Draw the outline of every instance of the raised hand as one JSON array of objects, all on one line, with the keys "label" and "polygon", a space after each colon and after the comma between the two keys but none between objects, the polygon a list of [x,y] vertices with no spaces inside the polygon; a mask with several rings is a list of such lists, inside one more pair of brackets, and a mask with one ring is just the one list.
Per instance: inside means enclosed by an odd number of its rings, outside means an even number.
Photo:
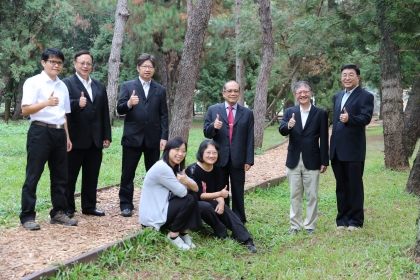
[{"label": "raised hand", "polygon": [[292,116],[288,123],[289,130],[290,129],[294,127],[296,123],[295,119],[295,115],[296,114],[292,113]]},{"label": "raised hand", "polygon": [[345,107],[343,108],[343,112],[344,113],[340,114],[340,121],[344,123],[348,122],[349,118],[348,112],[347,111]]},{"label": "raised hand", "polygon": [[87,100],[85,96],[84,97],[84,92],[81,92],[81,96],[79,100],[79,106],[80,108],[84,108],[86,106]]},{"label": "raised hand", "polygon": [[216,118],[214,122],[214,128],[219,130],[222,126],[223,124],[223,122],[219,120],[219,116],[217,113]]},{"label": "raised hand", "polygon": [[130,107],[135,106],[139,103],[139,98],[136,94],[134,89],[132,93],[132,94],[128,102],[128,104]]},{"label": "raised hand", "polygon": [[48,101],[48,106],[58,106],[59,102],[59,98],[58,97],[54,97],[54,90],[49,97],[47,101]]}]

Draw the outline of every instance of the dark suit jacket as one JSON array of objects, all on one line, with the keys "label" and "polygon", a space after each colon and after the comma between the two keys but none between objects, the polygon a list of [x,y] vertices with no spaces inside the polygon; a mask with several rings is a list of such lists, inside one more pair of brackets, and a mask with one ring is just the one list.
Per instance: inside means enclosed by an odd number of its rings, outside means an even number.
[{"label": "dark suit jacket", "polygon": [[[254,119],[253,112],[249,109],[238,104],[234,122],[232,140],[232,147],[230,147],[229,138],[229,128],[226,110],[225,103],[221,103],[212,106],[208,109],[204,123],[203,131],[205,137],[212,139],[218,143],[220,147],[220,154],[221,158],[219,166],[223,167],[227,164],[230,153],[233,166],[239,169],[244,167],[244,164],[254,165]],[[216,130],[214,127],[214,122],[218,113],[219,119],[223,124],[220,130]]]},{"label": "dark suit jacket", "polygon": [[[284,136],[289,135],[289,141],[286,165],[289,168],[295,168],[298,164],[300,157],[300,153],[302,153],[302,158],[305,168],[311,170],[320,170],[321,165],[328,166],[329,164],[328,149],[328,116],[325,110],[316,107],[312,105],[304,128],[303,130],[300,109],[300,105],[285,109],[279,130],[280,134]],[[294,127],[288,130],[288,123],[294,112],[296,123]]]},{"label": "dark suit jacket", "polygon": [[374,105],[374,98],[372,94],[358,86],[351,94],[344,105],[349,115],[348,123],[341,123],[339,119],[341,113],[344,113],[341,109],[341,101],[345,92],[344,89],[333,96],[334,106],[334,113],[333,128],[330,143],[330,157],[332,160],[336,154],[340,161],[364,161],[366,154],[366,145],[365,126],[371,122]]},{"label": "dark suit jacket", "polygon": [[[63,79],[63,81],[68,88],[71,108],[71,113],[67,114],[68,128],[70,139],[74,149],[86,149],[91,147],[93,141],[98,148],[103,148],[103,140],[111,140],[111,128],[109,116],[108,98],[105,86],[99,81],[92,79],[92,93],[93,99],[92,101],[86,89],[75,73],[73,76]],[[84,108],[80,108],[79,103],[82,91],[87,100],[86,106]]]},{"label": "dark suit jacket", "polygon": [[[168,140],[168,113],[166,99],[166,92],[164,87],[151,80],[148,96],[146,99],[144,91],[139,78],[130,81],[124,82],[121,87],[117,108],[118,113],[122,115],[126,114],[124,125],[124,130],[121,144],[127,146],[136,147],[140,147],[144,141],[147,148],[152,149],[160,149],[160,139]],[[129,109],[127,104],[132,94],[134,89],[139,99],[139,104]]]}]

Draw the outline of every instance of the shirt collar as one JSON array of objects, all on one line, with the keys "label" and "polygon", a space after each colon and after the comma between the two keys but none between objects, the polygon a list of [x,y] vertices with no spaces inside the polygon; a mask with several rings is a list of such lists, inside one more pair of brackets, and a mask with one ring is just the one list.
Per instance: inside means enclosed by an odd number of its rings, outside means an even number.
[{"label": "shirt collar", "polygon": [[59,77],[57,76],[56,75],[56,80],[54,81],[44,72],[46,71],[42,71],[41,74],[42,79],[45,81],[50,81],[54,83],[56,83],[60,81]]},{"label": "shirt collar", "polygon": [[151,80],[148,82],[147,82],[143,80],[139,77],[139,79],[142,85],[147,84],[149,84],[150,87]]},{"label": "shirt collar", "polygon": [[308,109],[309,110],[304,110],[300,104],[300,112],[309,112],[312,106],[311,103]]},{"label": "shirt collar", "polygon": [[[228,108],[230,106],[228,102],[225,101],[225,108]],[[238,104],[237,103],[231,107],[233,107],[233,109],[237,110],[237,106]]]},{"label": "shirt collar", "polygon": [[346,90],[345,93],[346,94],[350,95],[359,85],[358,85],[351,90],[347,92]]},{"label": "shirt collar", "polygon": [[[85,80],[81,77],[80,76],[77,72],[75,73],[76,75],[82,83],[85,82],[87,81]],[[87,82],[88,85],[92,83],[92,81],[89,75],[89,78]]]}]

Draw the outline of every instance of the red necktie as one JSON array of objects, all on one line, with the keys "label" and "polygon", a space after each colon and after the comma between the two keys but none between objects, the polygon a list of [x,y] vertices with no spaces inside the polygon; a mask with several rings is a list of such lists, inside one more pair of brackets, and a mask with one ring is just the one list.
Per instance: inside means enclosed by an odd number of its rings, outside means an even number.
[{"label": "red necktie", "polygon": [[228,123],[229,121],[229,135],[230,145],[232,141],[233,129],[234,119],[233,110],[232,112],[233,107],[231,106],[227,107],[229,108]]}]

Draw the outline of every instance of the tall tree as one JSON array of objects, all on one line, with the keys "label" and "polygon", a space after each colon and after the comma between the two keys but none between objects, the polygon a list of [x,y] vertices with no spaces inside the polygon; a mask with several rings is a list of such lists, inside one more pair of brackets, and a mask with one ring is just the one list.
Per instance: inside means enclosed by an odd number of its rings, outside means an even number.
[{"label": "tall tree", "polygon": [[272,62],[274,53],[274,43],[272,31],[272,26],[270,6],[270,0],[258,0],[262,37],[262,59],[259,73],[254,102],[254,111],[255,123],[254,127],[255,143],[255,148],[261,148],[262,145],[267,102],[268,88],[272,66]]},{"label": "tall tree", "polygon": [[387,21],[387,15],[389,7],[392,7],[392,1],[388,0],[377,0],[378,19],[378,23],[380,31],[382,35],[382,40],[380,49],[381,63],[382,91],[382,112],[383,116],[384,138],[385,167],[400,171],[405,171],[409,169],[408,160],[404,148],[403,138],[404,128],[404,119],[402,93],[403,93],[402,84],[402,79],[400,62],[399,47],[394,41],[392,37],[393,33],[393,27]]},{"label": "tall tree", "polygon": [[[239,104],[244,105],[244,88],[245,82],[244,84],[245,74],[245,67],[244,60],[240,51],[238,47],[239,44],[236,44],[236,80],[239,85],[240,93],[241,91],[240,97],[238,101]],[[242,6],[242,0],[235,0],[235,34],[236,42],[239,42],[240,38],[240,26],[241,22],[240,17]]]},{"label": "tall tree", "polygon": [[120,60],[122,44],[124,36],[124,28],[127,21],[129,17],[129,13],[127,7],[127,0],[118,0],[117,7],[115,15],[115,19],[114,34],[111,47],[111,51],[108,64],[109,64],[108,73],[108,90],[109,116],[112,122],[115,110],[117,97],[118,93],[118,83],[120,70],[120,66],[121,60]]},{"label": "tall tree", "polygon": [[175,95],[174,108],[178,108],[173,111],[172,120],[170,128],[169,137],[179,136],[188,141],[188,137],[192,122],[194,101],[194,90],[198,75],[199,60],[210,16],[213,0],[197,0],[194,7],[191,0],[188,0],[188,24],[182,54],[178,84]]}]

